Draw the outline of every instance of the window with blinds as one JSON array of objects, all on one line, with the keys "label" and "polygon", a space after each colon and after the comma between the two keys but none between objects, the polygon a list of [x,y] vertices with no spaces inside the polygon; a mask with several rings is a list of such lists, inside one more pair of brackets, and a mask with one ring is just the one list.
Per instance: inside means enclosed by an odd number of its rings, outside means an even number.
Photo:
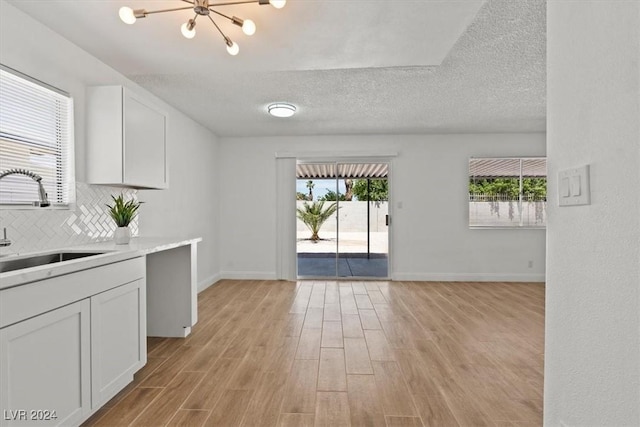
[{"label": "window with blinds", "polygon": [[[73,201],[73,100],[69,95],[3,66],[0,70],[0,173],[12,169],[25,169],[42,177],[42,183],[52,205],[67,205]],[[29,205],[38,200],[38,185],[32,178],[19,174],[12,174],[0,179],[0,205]]]}]

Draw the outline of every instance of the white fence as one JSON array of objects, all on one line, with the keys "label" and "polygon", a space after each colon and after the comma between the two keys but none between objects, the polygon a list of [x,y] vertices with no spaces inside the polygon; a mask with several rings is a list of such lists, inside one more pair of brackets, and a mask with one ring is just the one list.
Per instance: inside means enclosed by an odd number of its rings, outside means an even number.
[{"label": "white fence", "polygon": [[[507,194],[494,194],[490,195],[486,194],[470,193],[469,196],[469,202],[493,202],[497,201],[504,202],[517,202],[513,195]],[[544,202],[545,200],[534,196],[530,194],[524,194],[523,197],[523,201],[530,202]]]},{"label": "white fence", "polygon": [[[546,201],[523,201],[521,207],[518,201],[510,200],[511,196],[503,195],[494,196],[480,195],[469,195],[469,226],[507,227],[546,227]],[[345,232],[367,232],[367,202],[357,201],[350,202],[339,202],[339,211],[340,231]],[[388,202],[370,202],[370,229],[372,233],[389,231],[385,221],[388,213]],[[336,219],[334,214],[322,225],[321,232],[336,232]],[[304,232],[308,230],[302,221],[297,218],[297,232]],[[297,207],[301,208],[305,202],[297,200]],[[331,202],[325,202],[325,207],[329,206]]]},{"label": "white fence", "polygon": [[[367,232],[367,201],[341,201],[339,205],[338,213],[341,232]],[[388,202],[370,202],[370,232],[387,232],[386,219],[388,212]],[[336,232],[336,218],[334,214],[323,224],[321,231],[332,232]],[[297,231],[305,231],[308,229],[301,220],[297,219]],[[303,208],[304,201],[297,201],[297,208]],[[334,202],[325,202],[325,208]]]},{"label": "white fence", "polygon": [[521,204],[517,201],[469,201],[469,226],[510,227],[546,227],[546,201],[525,201]]}]

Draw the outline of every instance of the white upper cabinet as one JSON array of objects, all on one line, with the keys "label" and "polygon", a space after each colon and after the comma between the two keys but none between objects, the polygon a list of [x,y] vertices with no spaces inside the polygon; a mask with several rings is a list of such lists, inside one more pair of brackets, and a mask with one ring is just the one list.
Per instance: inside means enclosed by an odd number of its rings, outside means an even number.
[{"label": "white upper cabinet", "polygon": [[148,100],[122,86],[100,86],[87,88],[87,124],[88,162],[87,175],[89,183],[126,186],[130,187],[163,189],[168,188],[166,130],[166,115]]}]

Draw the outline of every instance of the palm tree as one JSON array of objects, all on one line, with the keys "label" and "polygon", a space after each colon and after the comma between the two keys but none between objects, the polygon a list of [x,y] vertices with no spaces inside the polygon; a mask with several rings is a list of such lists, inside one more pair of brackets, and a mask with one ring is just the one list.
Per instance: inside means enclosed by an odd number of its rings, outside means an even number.
[{"label": "palm tree", "polygon": [[344,179],[345,189],[345,201],[352,201],[353,195],[353,185],[354,183],[352,179]]},{"label": "palm tree", "polygon": [[312,180],[308,180],[306,184],[306,186],[309,190],[308,200],[311,201],[313,201],[313,191],[312,191],[315,186],[315,185]]},{"label": "palm tree", "polygon": [[303,208],[297,208],[297,217],[308,227],[312,234],[310,240],[315,242],[320,240],[319,231],[323,223],[332,215],[337,211],[337,205],[335,202],[330,204],[325,210],[324,208],[324,200],[310,203],[304,202]]}]

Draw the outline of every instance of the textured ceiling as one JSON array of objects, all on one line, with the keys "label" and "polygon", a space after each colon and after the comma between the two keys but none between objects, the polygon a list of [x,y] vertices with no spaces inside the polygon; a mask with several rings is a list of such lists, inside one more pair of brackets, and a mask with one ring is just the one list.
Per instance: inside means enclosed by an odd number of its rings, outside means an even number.
[{"label": "textured ceiling", "polygon": [[[268,5],[248,4],[217,7],[219,11],[228,15],[254,19],[258,30],[253,37],[245,36],[240,29],[217,15],[211,15],[223,31],[240,46],[240,54],[234,57],[228,55],[222,38],[211,22],[200,16],[197,21],[195,38],[188,40],[181,36],[179,27],[195,14],[191,9],[150,15],[140,19],[133,25],[125,25],[118,17],[118,9],[123,5],[150,11],[190,6],[180,0],[104,0],[80,1],[58,0],[8,0],[13,4],[126,75],[202,73],[209,76],[220,75],[231,77],[240,70],[252,72],[382,67],[394,66],[439,65],[474,18],[484,0],[398,0],[394,1],[368,0],[289,0],[283,9],[278,10]],[[209,0],[212,5],[224,0]],[[415,42],[428,39],[428,43]]]},{"label": "textured ceiling", "polygon": [[[40,20],[221,136],[481,132],[524,132],[545,130],[545,0],[436,1],[424,0],[376,1],[345,0],[339,1],[290,0],[283,10],[247,4],[237,15],[254,18],[259,28],[255,36],[239,40],[242,52],[236,57],[229,57],[218,39],[209,39],[208,29],[199,23],[197,38],[182,45],[184,39],[166,30],[169,25],[177,28],[183,17],[152,16],[128,27],[103,12],[106,4],[115,11],[123,1],[83,2],[13,0],[13,4]],[[266,104],[284,100],[298,106],[298,113],[290,119],[273,118],[266,114]],[[157,2],[132,2],[131,6],[152,9]],[[247,8],[258,8],[258,16],[247,12]],[[90,4],[91,8],[74,6],[82,3]],[[89,30],[94,37],[85,37]]]}]

